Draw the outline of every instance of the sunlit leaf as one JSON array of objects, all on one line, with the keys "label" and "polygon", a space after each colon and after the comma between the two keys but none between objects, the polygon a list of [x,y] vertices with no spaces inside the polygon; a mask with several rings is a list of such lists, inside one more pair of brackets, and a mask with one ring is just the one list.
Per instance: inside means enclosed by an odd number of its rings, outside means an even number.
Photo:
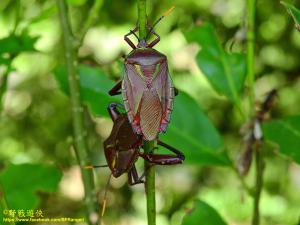
[{"label": "sunlit leaf", "polygon": [[223,141],[218,132],[209,119],[194,100],[182,91],[179,94],[175,99],[174,108],[169,126],[165,135],[161,135],[160,138],[167,143],[183,151],[186,157],[185,163],[189,163],[201,165],[228,165],[229,161],[226,155],[223,151]]},{"label": "sunlit leaf", "polygon": [[227,224],[221,217],[216,210],[206,203],[202,201],[197,200],[195,203],[194,209],[186,214],[183,219],[182,225],[225,225]]},{"label": "sunlit leaf", "polygon": [[[91,112],[95,115],[99,116],[99,115],[103,116],[108,117],[107,107],[109,103],[114,102],[120,102],[122,98],[118,97],[112,97],[108,95],[108,91],[114,86],[114,82],[109,79],[101,69],[81,65],[79,68],[80,72],[80,89],[81,99],[89,108]],[[66,68],[63,66],[58,66],[55,71],[55,76],[62,90],[67,94],[69,93],[68,81],[67,77]]]},{"label": "sunlit leaf", "polygon": [[264,124],[263,127],[264,136],[266,139],[278,144],[280,149],[280,152],[290,157],[296,162],[300,165],[300,115],[296,115],[298,116],[292,116],[278,120],[275,120]]},{"label": "sunlit leaf", "polygon": [[291,4],[285,2],[281,2],[286,8],[288,12],[292,17],[295,23],[295,25],[298,31],[300,32],[300,10],[295,7]]},{"label": "sunlit leaf", "polygon": [[34,46],[36,42],[38,39],[38,37],[32,37],[26,34],[23,34],[18,36],[16,35],[11,35],[7,37],[0,39],[0,54],[3,53],[10,53],[15,54],[26,51],[36,51],[36,50]]},{"label": "sunlit leaf", "polygon": [[20,165],[10,165],[2,171],[0,175],[0,179],[4,190],[5,197],[11,209],[33,209],[37,207],[40,200],[37,194],[38,191],[54,193],[57,190],[59,182],[62,176],[61,172],[57,169],[55,167],[42,165],[24,164]]},{"label": "sunlit leaf", "polygon": [[189,42],[195,42],[199,44],[201,48],[196,58],[198,65],[203,73],[207,78],[211,84],[214,89],[220,94],[224,95],[234,102],[238,100],[243,90],[243,87],[246,75],[246,58],[244,54],[233,53],[229,53],[225,52],[220,43],[215,33],[214,29],[211,24],[206,23],[200,27],[196,27],[185,35]]}]

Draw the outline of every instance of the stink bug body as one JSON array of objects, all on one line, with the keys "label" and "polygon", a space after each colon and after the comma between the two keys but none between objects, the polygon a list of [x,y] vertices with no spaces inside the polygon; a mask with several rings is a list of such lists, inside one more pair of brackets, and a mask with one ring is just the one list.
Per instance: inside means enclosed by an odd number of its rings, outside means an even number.
[{"label": "stink bug body", "polygon": [[111,117],[114,122],[113,128],[110,135],[104,142],[104,148],[106,160],[111,171],[114,177],[118,177],[123,174],[128,172],[128,181],[130,185],[133,185],[142,182],[142,179],[138,177],[137,171],[135,167],[135,163],[139,156],[143,158],[151,163],[158,165],[167,165],[180,164],[184,160],[184,156],[181,152],[170,146],[158,140],[158,145],[162,146],[175,153],[175,155],[151,154],[144,153],[139,150],[142,144],[142,136],[134,133],[126,115],[127,114],[121,113],[116,108],[121,105],[115,103],[111,103],[108,108],[109,113]]},{"label": "stink bug body", "polygon": [[[165,132],[170,119],[170,116],[173,109],[174,89],[168,68],[167,57],[163,54],[153,48],[160,40],[160,36],[155,32],[153,28],[160,20],[170,12],[170,10],[157,20],[152,27],[148,26],[148,33],[145,39],[140,40],[135,33],[138,31],[138,27],[137,27],[124,36],[125,41],[134,49],[125,57],[125,73],[122,81],[118,83],[109,93],[112,95],[120,94],[120,88],[122,91],[123,99],[128,119],[135,133],[142,135],[145,140],[155,140],[160,132]],[[129,38],[130,35],[134,35],[138,40],[138,44],[136,46]],[[150,34],[154,34],[156,37],[152,42],[147,43],[147,39]]]}]

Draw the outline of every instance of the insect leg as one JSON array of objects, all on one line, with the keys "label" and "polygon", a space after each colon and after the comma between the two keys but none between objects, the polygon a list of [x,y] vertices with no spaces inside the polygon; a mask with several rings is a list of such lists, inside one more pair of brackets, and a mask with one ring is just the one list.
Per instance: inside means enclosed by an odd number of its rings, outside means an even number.
[{"label": "insect leg", "polygon": [[176,97],[179,93],[179,90],[175,87],[174,88],[174,93]]},{"label": "insect leg", "polygon": [[140,183],[144,183],[143,179],[142,181],[143,176],[139,178],[138,175],[135,165],[133,165],[133,167],[129,170],[128,175],[128,181],[129,185],[135,185]]},{"label": "insect leg", "polygon": [[138,26],[136,27],[124,36],[124,40],[134,49],[136,49],[136,46],[134,44],[129,38],[130,35],[134,35],[138,40],[139,42],[139,39],[135,33],[137,30],[138,32]]},{"label": "insect leg", "polygon": [[147,25],[147,28],[151,31],[149,32],[153,34],[157,37],[149,44],[148,45],[147,47],[151,48],[155,46],[160,40],[160,36],[154,31],[154,29],[149,26],[149,28]]},{"label": "insect leg", "polygon": [[158,154],[148,154],[142,153],[139,155],[147,161],[154,164],[159,165],[169,165],[180,164],[184,161],[183,160],[181,156],[172,155]]},{"label": "insect leg", "polygon": [[158,140],[158,145],[160,145],[166,148],[176,154],[176,155],[155,154],[152,154],[140,153],[140,156],[151,163],[159,165],[168,165],[179,164],[183,162],[185,158],[182,152]]},{"label": "insect leg", "polygon": [[110,96],[112,96],[116,95],[121,94],[121,91],[120,90],[122,86],[122,80],[120,81],[108,92]]},{"label": "insect leg", "polygon": [[117,118],[118,118],[120,114],[121,114],[117,108],[117,107],[124,108],[124,106],[118,103],[110,103],[108,107],[107,106],[108,113],[109,111],[110,116],[114,122]]},{"label": "insect leg", "polygon": [[158,145],[162,146],[176,154],[177,156],[182,158],[183,161],[185,159],[184,154],[180,151],[169,145],[159,140],[157,141]]}]

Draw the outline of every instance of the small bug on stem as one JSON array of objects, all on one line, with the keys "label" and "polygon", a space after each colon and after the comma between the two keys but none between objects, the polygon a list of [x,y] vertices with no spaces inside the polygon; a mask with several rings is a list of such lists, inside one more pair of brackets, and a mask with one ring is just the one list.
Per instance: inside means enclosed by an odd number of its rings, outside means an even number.
[{"label": "small bug on stem", "polygon": [[134,133],[131,126],[125,113],[121,113],[117,108],[118,107],[123,108],[123,106],[117,103],[111,103],[108,107],[108,111],[114,123],[110,136],[104,141],[104,149],[107,165],[95,166],[86,166],[83,168],[89,169],[101,167],[110,167],[111,173],[105,191],[105,195],[103,203],[102,214],[103,217],[106,203],[106,191],[108,187],[111,175],[117,178],[126,172],[128,175],[128,183],[131,185],[135,185],[140,183],[144,183],[143,178],[144,174],[139,177],[135,166],[135,163],[140,156],[152,164],[159,165],[170,165],[181,164],[185,158],[182,152],[159,140],[158,141],[158,145],[164,147],[175,154],[164,154],[144,153],[140,151],[142,143],[142,136]]},{"label": "small bug on stem", "polygon": [[245,138],[245,149],[240,158],[240,163],[238,168],[241,175],[245,176],[248,172],[252,162],[253,148],[253,146],[260,146],[263,138],[263,136],[261,128],[261,124],[265,119],[266,115],[271,109],[274,103],[275,99],[277,95],[277,91],[276,89],[272,89],[272,90],[268,92],[264,100],[260,105],[259,111],[257,112],[255,116],[252,120],[249,126],[250,130]]},{"label": "small bug on stem", "polygon": [[140,150],[142,143],[142,136],[137,134],[133,132],[132,128],[127,118],[126,114],[120,112],[117,107],[123,108],[123,106],[117,103],[111,103],[108,107],[109,113],[114,123],[110,136],[104,141],[104,149],[106,160],[108,165],[98,166],[86,166],[87,169],[91,168],[104,167],[108,166],[111,170],[112,174],[116,178],[125,173],[129,174],[128,175],[128,181],[130,185],[134,185],[139,183],[143,183],[142,178],[143,177],[139,177],[135,166],[135,162],[137,161],[138,157],[141,157],[153,164],[160,165],[171,165],[183,163],[184,157],[183,153],[178,150],[159,140],[158,141],[158,145],[164,147],[174,153],[176,155],[157,154],[151,153],[151,154],[140,152]]}]

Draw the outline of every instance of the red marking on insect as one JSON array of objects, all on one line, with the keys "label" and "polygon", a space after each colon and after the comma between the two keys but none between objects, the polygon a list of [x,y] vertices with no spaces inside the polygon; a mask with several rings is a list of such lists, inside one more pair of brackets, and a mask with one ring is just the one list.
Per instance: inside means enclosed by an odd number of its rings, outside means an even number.
[{"label": "red marking on insect", "polygon": [[149,90],[152,86],[152,80],[148,79],[146,81],[146,85]]}]

